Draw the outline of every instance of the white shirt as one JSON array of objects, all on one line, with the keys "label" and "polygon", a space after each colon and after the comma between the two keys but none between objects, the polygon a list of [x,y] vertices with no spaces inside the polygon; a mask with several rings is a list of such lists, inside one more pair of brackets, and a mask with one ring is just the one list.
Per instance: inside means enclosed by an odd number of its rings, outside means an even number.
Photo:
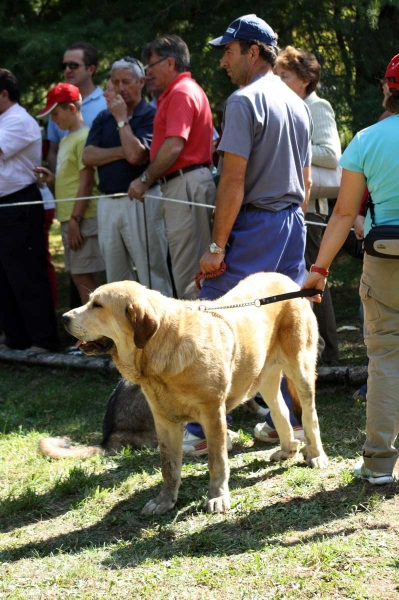
[{"label": "white shirt", "polygon": [[5,196],[20,190],[37,181],[32,168],[41,164],[42,146],[41,132],[38,123],[17,103],[0,115],[0,197]]}]

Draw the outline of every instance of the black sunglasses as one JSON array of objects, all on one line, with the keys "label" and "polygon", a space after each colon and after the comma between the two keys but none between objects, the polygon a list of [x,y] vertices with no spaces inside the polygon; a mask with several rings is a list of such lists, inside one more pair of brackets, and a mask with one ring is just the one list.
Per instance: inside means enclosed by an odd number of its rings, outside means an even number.
[{"label": "black sunglasses", "polygon": [[76,70],[80,67],[85,66],[87,65],[79,63],[72,61],[68,62],[63,62],[61,65],[61,67],[63,71],[67,68],[68,68],[71,70]]},{"label": "black sunglasses", "polygon": [[145,67],[143,67],[142,63],[135,58],[129,56],[125,56],[120,59],[130,63],[135,64],[141,72],[145,71]]}]

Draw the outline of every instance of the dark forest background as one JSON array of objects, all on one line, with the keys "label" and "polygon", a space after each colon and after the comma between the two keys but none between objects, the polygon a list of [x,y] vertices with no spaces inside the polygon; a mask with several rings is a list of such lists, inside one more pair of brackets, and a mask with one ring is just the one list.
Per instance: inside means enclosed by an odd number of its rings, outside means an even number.
[{"label": "dark forest background", "polygon": [[106,72],[114,59],[127,54],[140,57],[144,43],[165,32],[178,34],[187,42],[192,56],[192,74],[208,93],[215,115],[220,114],[224,99],[233,89],[225,74],[218,67],[220,53],[207,46],[207,41],[223,33],[230,22],[242,14],[255,13],[266,20],[278,34],[280,47],[292,44],[315,53],[322,66],[322,79],[319,95],[328,99],[336,112],[338,125],[344,145],[350,140],[354,132],[375,122],[382,111],[381,104],[382,97],[378,84],[390,59],[399,52],[399,0],[269,0],[265,2],[242,0],[157,0],[132,2],[125,0],[2,0],[0,6],[0,65],[13,71],[19,79],[23,92],[23,105],[34,114],[42,103],[48,88],[62,79],[60,64],[65,47],[73,42],[88,41],[98,47],[102,58],[95,82],[103,85]]}]

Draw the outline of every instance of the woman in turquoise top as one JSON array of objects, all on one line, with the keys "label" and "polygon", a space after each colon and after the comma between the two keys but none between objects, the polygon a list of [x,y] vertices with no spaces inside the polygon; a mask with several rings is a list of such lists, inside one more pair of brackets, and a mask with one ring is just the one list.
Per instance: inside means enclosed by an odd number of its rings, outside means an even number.
[{"label": "woman in turquoise top", "polygon": [[[355,475],[375,484],[385,484],[393,481],[398,452],[394,444],[399,432],[399,235],[397,235],[398,259],[372,256],[365,253],[360,289],[360,294],[365,314],[364,335],[369,359],[367,405],[366,440],[363,447],[363,458],[355,467]],[[393,116],[359,132],[346,149],[340,161],[343,171],[341,187],[335,208],[325,233],[316,262],[311,269],[311,273],[303,287],[323,290],[330,265],[346,238],[356,218],[367,182],[374,204],[376,225],[397,225],[399,230],[399,53],[389,63],[385,76],[391,95],[388,99],[386,107]],[[365,223],[365,237],[371,228],[371,218],[368,211]]]}]

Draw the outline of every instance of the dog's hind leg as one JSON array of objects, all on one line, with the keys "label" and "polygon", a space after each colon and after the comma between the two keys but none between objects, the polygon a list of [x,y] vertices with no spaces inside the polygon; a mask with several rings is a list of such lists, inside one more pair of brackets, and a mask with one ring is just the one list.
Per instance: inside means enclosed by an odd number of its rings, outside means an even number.
[{"label": "dog's hind leg", "polygon": [[320,435],[320,429],[315,404],[315,370],[311,360],[302,360],[296,369],[292,364],[286,373],[288,386],[291,397],[296,397],[300,401],[302,408],[302,420],[306,441],[305,445],[301,451],[308,466],[316,468],[322,468],[326,467],[328,463],[328,459],[324,451]]},{"label": "dog's hind leg", "polygon": [[260,393],[265,400],[270,409],[272,419],[279,436],[281,449],[272,454],[271,459],[277,461],[295,457],[297,454],[299,443],[294,437],[293,429],[290,423],[288,406],[287,408],[280,390],[281,374],[281,367],[277,365],[269,366],[266,365],[259,388]]},{"label": "dog's hind leg", "polygon": [[161,467],[163,478],[163,486],[158,496],[148,502],[143,508],[141,512],[146,515],[165,513],[174,507],[176,503],[181,480],[182,449],[183,435],[183,424],[168,421],[154,413],[154,419],[157,432],[160,450],[161,462]]},{"label": "dog's hind leg", "polygon": [[230,495],[228,486],[229,472],[227,444],[227,437],[226,414],[224,408],[220,408],[217,413],[213,412],[202,416],[202,424],[207,441],[208,449],[208,465],[210,476],[210,486],[207,500],[204,505],[204,507],[208,513],[223,513],[230,509]]}]

